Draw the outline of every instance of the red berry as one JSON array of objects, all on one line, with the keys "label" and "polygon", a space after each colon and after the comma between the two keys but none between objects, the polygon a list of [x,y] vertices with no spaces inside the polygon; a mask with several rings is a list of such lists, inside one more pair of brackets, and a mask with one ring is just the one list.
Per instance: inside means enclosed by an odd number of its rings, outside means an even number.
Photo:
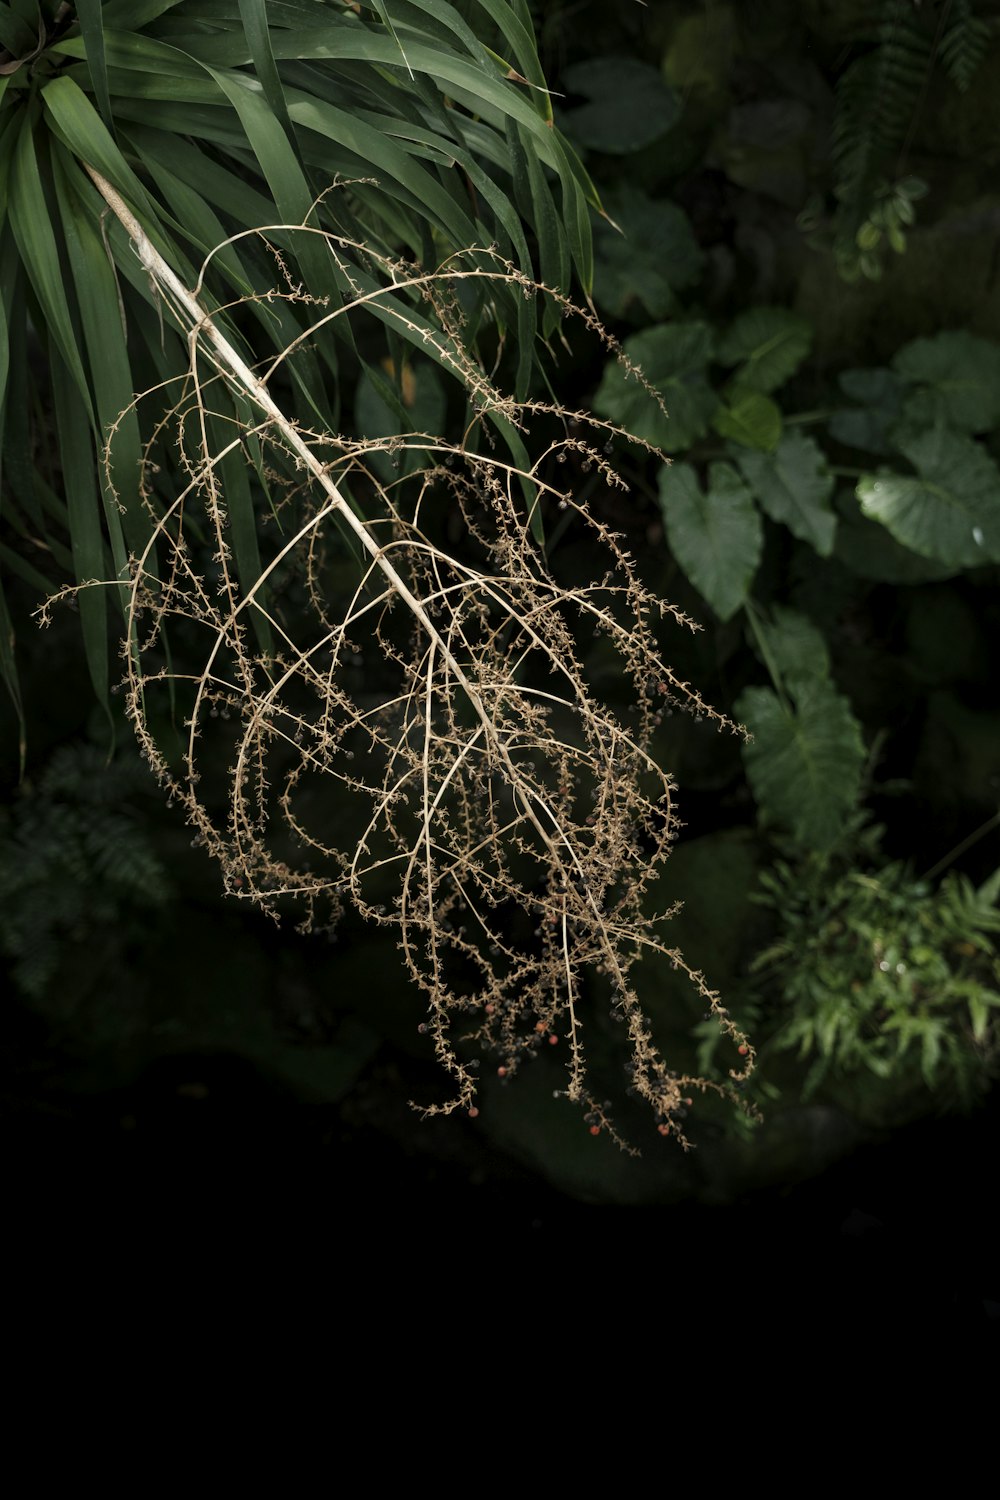
[{"label": "red berry", "polygon": [[593,1136],[599,1136],[601,1127],[596,1124],[589,1126],[589,1133]]},{"label": "red berry", "polygon": [[657,1128],[662,1137],[669,1134],[669,1125],[662,1123],[657,1126]]},{"label": "red berry", "polygon": [[557,1035],[553,1034],[548,1037],[549,1045],[556,1045],[559,1039]]},{"label": "red berry", "polygon": [[468,1111],[468,1116],[473,1119],[478,1117],[479,1113],[479,1109],[475,1106],[471,1106]]},{"label": "red berry", "polygon": [[744,1044],[740,1044],[737,1050],[738,1050],[739,1055],[744,1056],[748,1054],[749,1048]]},{"label": "red berry", "polygon": [[499,1066],[497,1069],[497,1076],[502,1078],[507,1075],[507,1068],[504,1066]]}]

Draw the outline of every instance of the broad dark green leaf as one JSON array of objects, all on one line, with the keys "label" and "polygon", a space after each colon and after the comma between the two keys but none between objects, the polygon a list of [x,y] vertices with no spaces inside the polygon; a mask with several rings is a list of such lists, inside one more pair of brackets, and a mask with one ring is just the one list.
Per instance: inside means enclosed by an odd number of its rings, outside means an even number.
[{"label": "broad dark green leaf", "polygon": [[747,447],[761,451],[770,452],[776,448],[782,435],[782,418],[780,409],[770,398],[757,391],[736,387],[726,391],[726,404],[716,412],[712,424],[719,435]]},{"label": "broad dark green leaf", "polygon": [[896,450],[890,432],[900,418],[905,383],[893,371],[883,368],[845,370],[837,378],[843,392],[859,405],[833,412],[828,421],[828,429],[832,437],[847,446],[887,456]]},{"label": "broad dark green leaf", "polygon": [[643,309],[653,320],[665,318],[676,305],[676,292],[691,287],[700,276],[703,259],[685,212],[670,202],[652,200],[638,188],[627,184],[604,201],[611,222],[600,223],[595,236],[595,272],[594,295],[598,305],[616,317],[635,316]]},{"label": "broad dark green leaf", "polygon": [[970,567],[1000,560],[1000,470],[985,449],[973,440],[940,427],[900,440],[899,449],[918,471],[914,476],[884,469],[859,481],[856,492],[865,516],[884,525],[897,541],[919,554],[951,567]]},{"label": "broad dark green leaf", "polygon": [[659,477],[659,500],[670,548],[688,578],[724,621],[732,617],[745,600],[761,557],[763,538],[761,522],[748,489],[729,463],[713,463],[709,467],[707,492],[701,489],[694,469],[688,464],[675,464],[663,468]]},{"label": "broad dark green leaf", "polygon": [[800,849],[821,852],[828,850],[842,833],[845,818],[857,805],[866,753],[858,725],[848,704],[828,680],[821,679],[801,683],[794,708],[784,706],[772,690],[761,687],[747,688],[737,701],[735,711],[754,736],[743,750],[748,779],[763,815],[790,831]]},{"label": "broad dark green leaf", "polygon": [[774,453],[757,453],[744,449],[733,450],[735,459],[763,508],[772,519],[787,526],[794,536],[810,544],[822,556],[829,556],[833,548],[837,520],[830,504],[835,481],[827,468],[825,457],[814,440],[797,431],[785,434]]},{"label": "broad dark green leaf", "polygon": [[807,684],[830,679],[830,664],[828,650],[822,634],[804,615],[793,609],[778,606],[773,609],[771,621],[759,620],[756,626],[767,654],[761,653],[768,669],[776,672],[783,687],[795,697]]},{"label": "broad dark green leaf", "polygon": [[679,120],[681,108],[679,99],[658,69],[636,58],[607,56],[575,63],[563,72],[563,84],[566,92],[584,96],[588,102],[562,112],[562,123],[571,137],[586,147],[612,154],[627,154],[644,148],[666,133]]},{"label": "broad dark green leaf", "polygon": [[739,315],[719,342],[715,357],[723,364],[738,366],[734,380],[741,386],[764,393],[774,391],[793,374],[807,355],[812,345],[813,331],[809,322],[785,307],[752,307]]},{"label": "broad dark green leaf", "polygon": [[899,543],[886,527],[865,517],[853,490],[839,490],[836,500],[838,522],[834,556],[860,578],[902,586],[907,586],[950,577],[960,570],[957,565],[947,565],[920,555]]},{"label": "broad dark green leaf", "polygon": [[894,371],[919,388],[906,400],[904,412],[907,422],[917,426],[930,426],[940,422],[966,433],[988,432],[1000,422],[1000,344],[963,331],[951,331],[915,340],[901,348],[893,360]]},{"label": "broad dark green leaf", "polygon": [[668,453],[682,451],[706,433],[719,402],[706,377],[713,348],[712,329],[702,321],[661,325],[640,332],[624,341],[624,353],[665,400],[666,415],[638,379],[616,362],[607,365],[593,403],[597,412]]}]

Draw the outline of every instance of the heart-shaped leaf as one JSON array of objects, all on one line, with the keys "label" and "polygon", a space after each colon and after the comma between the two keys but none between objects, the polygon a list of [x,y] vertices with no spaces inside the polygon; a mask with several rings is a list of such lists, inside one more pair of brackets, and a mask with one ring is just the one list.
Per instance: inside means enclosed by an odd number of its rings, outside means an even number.
[{"label": "heart-shaped leaf", "polygon": [[1000,345],[963,331],[951,331],[915,340],[901,348],[892,361],[897,373],[918,387],[905,404],[906,420],[916,426],[930,426],[941,423],[968,433],[988,432],[1000,422]]},{"label": "heart-shaped leaf", "polygon": [[618,318],[644,310],[653,320],[665,317],[676,304],[675,291],[693,285],[700,275],[703,257],[685,213],[673,203],[653,200],[631,185],[624,185],[619,192],[604,199],[607,211],[613,223],[599,225],[595,238],[595,299],[601,307]]},{"label": "heart-shaped leaf", "polygon": [[782,435],[782,419],[780,409],[770,398],[757,391],[737,388],[727,394],[727,404],[715,414],[712,425],[720,435],[746,447],[765,452],[774,451]]},{"label": "heart-shaped leaf", "polygon": [[574,64],[563,72],[562,79],[565,90],[585,97],[588,102],[564,112],[560,120],[569,135],[584,146],[611,154],[627,154],[642,149],[667,132],[680,117],[680,101],[657,67],[635,58],[611,56],[594,58]]},{"label": "heart-shaped leaf", "polygon": [[770,392],[782,385],[796,370],[811,349],[813,334],[812,327],[807,321],[787,308],[777,307],[752,307],[738,316],[720,342],[716,357],[722,364],[739,366],[736,376],[737,384],[762,392]]},{"label": "heart-shaped leaf", "polygon": [[794,430],[783,437],[774,453],[757,453],[742,449],[734,453],[737,463],[767,514],[774,520],[786,525],[795,536],[813,546],[821,556],[829,556],[833,548],[836,518],[830,504],[834,481],[827,468],[824,455],[814,440]]},{"label": "heart-shaped leaf", "polygon": [[735,710],[754,736],[743,751],[748,780],[763,814],[789,830],[801,848],[825,852],[837,841],[846,817],[856,805],[866,753],[858,725],[845,698],[841,696],[827,678],[800,682],[793,707],[782,703],[770,688],[750,687],[738,699]]},{"label": "heart-shaped leaf", "polygon": [[596,411],[668,453],[685,449],[706,433],[719,402],[707,379],[706,371],[712,352],[712,330],[702,321],[659,325],[643,331],[625,341],[624,352],[665,400],[666,414],[639,381],[617,362],[607,365],[593,403]]},{"label": "heart-shaped leaf", "polygon": [[660,472],[659,497],[670,548],[689,579],[722,619],[727,621],[743,604],[760,560],[763,540],[761,521],[749,491],[732,465],[720,462],[710,465],[707,492],[703,491],[692,466],[678,463]]},{"label": "heart-shaped leaf", "polygon": [[899,442],[900,450],[918,472],[912,476],[886,470],[861,478],[856,491],[864,516],[883,524],[896,540],[917,553],[950,566],[967,567],[1000,560],[1000,470],[984,448],[971,439],[939,427]]}]

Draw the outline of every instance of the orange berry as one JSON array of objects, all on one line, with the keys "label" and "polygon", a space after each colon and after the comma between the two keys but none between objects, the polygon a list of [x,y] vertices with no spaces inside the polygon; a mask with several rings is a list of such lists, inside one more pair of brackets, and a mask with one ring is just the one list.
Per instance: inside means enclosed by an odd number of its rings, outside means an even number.
[{"label": "orange berry", "polygon": [[475,1106],[469,1107],[468,1114],[469,1118],[473,1119],[478,1117],[479,1113],[479,1109]]},{"label": "orange berry", "polygon": [[600,1133],[601,1126],[594,1124],[589,1127],[589,1133],[593,1136],[597,1137]]},{"label": "orange berry", "polygon": [[497,1069],[497,1076],[502,1078],[506,1076],[508,1069],[504,1066],[499,1066]]},{"label": "orange berry", "polygon": [[740,1044],[737,1050],[738,1050],[739,1055],[744,1056],[748,1054],[749,1048],[744,1044]]}]

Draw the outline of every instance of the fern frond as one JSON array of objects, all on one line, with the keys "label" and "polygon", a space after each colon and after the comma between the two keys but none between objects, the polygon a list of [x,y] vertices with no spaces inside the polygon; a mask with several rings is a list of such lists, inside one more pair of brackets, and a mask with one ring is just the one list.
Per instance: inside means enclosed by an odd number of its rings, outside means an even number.
[{"label": "fern frond", "polygon": [[57,974],[66,952],[96,927],[120,928],[131,912],[163,904],[169,897],[168,880],[148,831],[128,804],[139,790],[149,791],[149,775],[136,759],[106,763],[102,753],[91,745],[70,745],[56,751],[35,787],[26,786],[0,826],[0,953],[7,958],[15,984],[28,997],[39,1000]]},{"label": "fern frond", "polygon": [[931,64],[931,48],[929,40],[899,0],[889,0],[882,8],[882,17],[868,39],[875,45],[849,65],[838,84],[832,146],[837,173],[837,194],[844,206],[864,209],[875,182],[884,171],[887,156],[898,148],[903,140]]},{"label": "fern frond", "polygon": [[974,76],[985,57],[992,31],[988,22],[974,14],[973,0],[954,0],[951,24],[940,41],[939,54],[947,76],[962,93],[967,92]]}]

